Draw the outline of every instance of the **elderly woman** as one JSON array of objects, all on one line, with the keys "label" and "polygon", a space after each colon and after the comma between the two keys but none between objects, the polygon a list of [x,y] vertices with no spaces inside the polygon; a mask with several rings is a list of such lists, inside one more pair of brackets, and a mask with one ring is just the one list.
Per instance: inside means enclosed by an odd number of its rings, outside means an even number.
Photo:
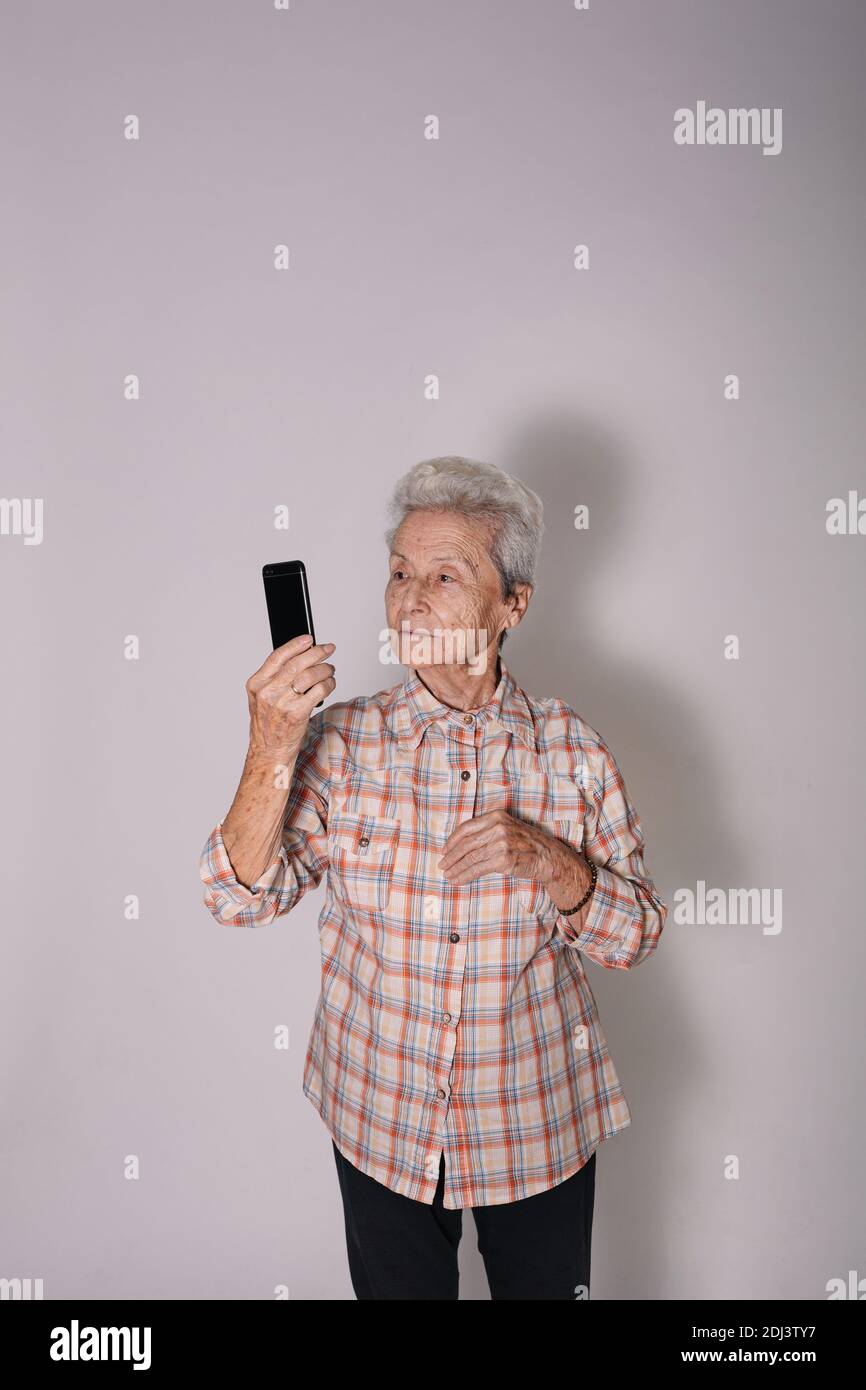
[{"label": "elderly woman", "polygon": [[543,528],[541,500],[524,483],[490,465],[454,457],[419,462],[398,484],[393,496],[385,602],[389,637],[409,671],[393,688],[314,710],[335,688],[333,644],[298,637],[273,652],[248,682],[250,745],[234,802],[205,844],[200,865],[207,907],[219,923],[260,927],[287,913],[328,874],[321,916],[322,986],[306,1056],[303,1089],[330,1131],[344,1208],[350,1272],[358,1299],[457,1299],[462,1208],[472,1207],[493,1299],[588,1297],[596,1148],[630,1123],[629,1109],[606,1045],[582,957],[609,968],[630,969],[654,952],[668,911],[645,868],[643,832],[616,762],[601,736],[561,699],[533,697],[519,687],[500,654],[507,632],[523,619],[530,601]]}]

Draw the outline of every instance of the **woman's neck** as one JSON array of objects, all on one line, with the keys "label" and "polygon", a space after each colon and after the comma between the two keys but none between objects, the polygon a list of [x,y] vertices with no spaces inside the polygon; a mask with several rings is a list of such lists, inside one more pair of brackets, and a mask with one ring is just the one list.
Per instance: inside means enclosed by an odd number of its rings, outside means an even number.
[{"label": "woman's neck", "polygon": [[436,699],[453,709],[464,711],[480,708],[492,698],[501,678],[500,659],[498,653],[494,663],[487,662],[483,670],[479,672],[472,666],[465,664],[444,664],[412,668],[414,672]]}]

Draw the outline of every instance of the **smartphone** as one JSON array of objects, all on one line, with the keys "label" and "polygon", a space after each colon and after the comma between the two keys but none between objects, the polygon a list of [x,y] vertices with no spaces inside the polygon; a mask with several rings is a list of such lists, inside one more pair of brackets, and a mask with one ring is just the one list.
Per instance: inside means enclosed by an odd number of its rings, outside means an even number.
[{"label": "smartphone", "polygon": [[[305,567],[301,560],[264,565],[262,570],[272,643],[274,649],[303,633],[310,633],[314,644],[316,642]],[[324,700],[320,700],[315,709],[324,704]]]}]

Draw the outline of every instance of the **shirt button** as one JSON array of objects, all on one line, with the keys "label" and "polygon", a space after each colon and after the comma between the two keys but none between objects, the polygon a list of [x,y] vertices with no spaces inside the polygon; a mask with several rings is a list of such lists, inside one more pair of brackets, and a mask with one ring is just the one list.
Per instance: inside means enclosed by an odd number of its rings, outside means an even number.
[{"label": "shirt button", "polygon": [[438,1088],[436,1094],[438,1098],[442,1099],[446,1097],[446,1092],[442,1088]]},{"label": "shirt button", "polygon": [[449,1012],[445,1012],[442,1017],[444,1022],[450,1022],[452,1016]]},{"label": "shirt button", "polygon": [[362,836],[359,841],[360,846],[365,847],[369,844],[369,838],[365,836]]},{"label": "shirt button", "polygon": [[460,938],[458,933],[455,932],[450,934],[450,940],[453,944],[459,942]]},{"label": "shirt button", "polygon": [[466,781],[470,779],[471,773],[467,770],[463,770],[461,773],[461,780]]},{"label": "shirt button", "polygon": [[466,714],[464,717],[464,723],[468,725],[474,723],[474,716],[471,714]]}]

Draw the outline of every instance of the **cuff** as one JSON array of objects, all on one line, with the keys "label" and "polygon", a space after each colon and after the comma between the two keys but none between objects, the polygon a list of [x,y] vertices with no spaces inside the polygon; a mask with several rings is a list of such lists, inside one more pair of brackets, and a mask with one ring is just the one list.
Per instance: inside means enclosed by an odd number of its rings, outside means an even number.
[{"label": "cuff", "polygon": [[285,846],[281,845],[277,858],[264,871],[249,889],[238,881],[223,841],[220,821],[211,833],[203,850],[200,863],[200,876],[207,890],[205,897],[206,904],[215,915],[230,918],[235,917],[238,907],[252,906],[262,901],[264,895],[274,887],[277,877],[282,882],[283,873],[288,866],[288,858]]},{"label": "cuff", "polygon": [[585,950],[593,947],[596,954],[602,956],[605,964],[614,967],[628,962],[630,955],[624,940],[635,925],[637,911],[633,893],[624,886],[622,878],[607,868],[597,866],[597,877],[595,887],[588,904],[582,926],[578,929],[569,918],[560,913],[557,918],[556,927],[567,942]]}]

